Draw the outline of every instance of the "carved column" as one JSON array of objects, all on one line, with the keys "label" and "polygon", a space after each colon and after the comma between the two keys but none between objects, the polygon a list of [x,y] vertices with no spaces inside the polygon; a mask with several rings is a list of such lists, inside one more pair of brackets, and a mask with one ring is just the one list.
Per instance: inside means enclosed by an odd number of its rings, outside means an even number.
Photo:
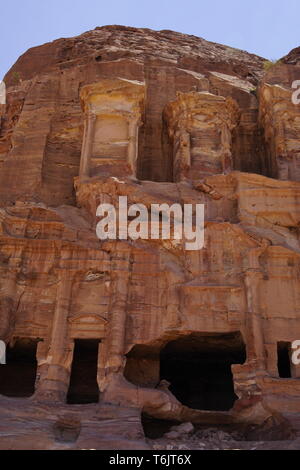
[{"label": "carved column", "polygon": [[245,282],[247,297],[247,306],[248,304],[247,315],[248,347],[248,361],[255,359],[257,364],[257,370],[261,370],[266,371],[266,362],[264,341],[262,320],[260,312],[260,305],[259,292],[263,278],[263,274],[259,271],[249,269],[245,274]]},{"label": "carved column", "polygon": [[102,356],[101,361],[101,371],[99,370],[98,376],[102,383],[101,392],[108,385],[111,377],[119,373],[123,373],[123,369],[125,364],[125,349],[126,331],[127,305],[128,287],[130,272],[129,260],[119,260],[120,270],[114,275],[116,276],[113,282],[112,299],[110,309],[110,317],[108,331],[108,335],[101,345]]},{"label": "carved column", "polygon": [[10,262],[5,280],[2,285],[1,289],[0,308],[0,339],[7,343],[9,342],[13,334],[14,325],[15,321],[15,311],[17,302],[15,301],[17,284],[16,283],[18,273],[20,269],[21,259],[18,255],[18,257],[14,257]]},{"label": "carved column", "polygon": [[250,250],[250,265],[245,274],[244,281],[246,294],[247,306],[245,326],[246,336],[247,359],[245,364],[241,364],[232,365],[232,370],[234,378],[234,384],[235,392],[240,399],[254,400],[254,402],[262,396],[261,387],[257,377],[266,375],[266,357],[264,341],[263,323],[260,310],[260,295],[261,283],[263,279],[263,274],[259,267],[259,257],[262,252],[261,248]]},{"label": "carved column", "polygon": [[56,306],[52,325],[52,329],[47,353],[42,349],[46,347],[42,345],[38,351],[38,373],[42,375],[42,380],[38,381],[35,397],[48,399],[61,402],[65,401],[69,383],[70,373],[73,351],[73,347],[68,337],[68,318],[71,299],[72,287],[74,275],[66,270],[62,270],[60,274],[60,282],[58,288]]},{"label": "carved column", "polygon": [[223,173],[227,174],[228,173],[233,170],[233,162],[231,149],[232,143],[232,133],[228,123],[223,123],[221,127],[221,135],[222,157],[222,167]]},{"label": "carved column", "polygon": [[16,283],[17,271],[10,269],[7,273],[7,277],[3,286],[1,290],[0,309],[0,339],[7,343],[9,342],[13,329],[14,319],[14,300],[16,287]]},{"label": "carved column", "polygon": [[261,303],[260,292],[262,287],[263,275],[260,265],[260,257],[269,246],[269,242],[265,239],[261,246],[250,250],[249,253],[249,267],[246,272],[244,282],[245,282],[247,301],[247,322],[248,340],[247,344],[248,350],[248,361],[255,360],[256,362],[256,369],[266,374],[267,367],[265,346],[263,330],[263,323],[261,313]]},{"label": "carved column", "polygon": [[174,149],[173,164],[174,180],[178,182],[184,180],[187,172],[191,165],[190,142],[190,133],[183,129],[179,129],[175,134],[174,139]]},{"label": "carved column", "polygon": [[90,160],[92,153],[95,130],[96,114],[89,110],[86,115],[84,133],[82,149],[80,168],[80,178],[89,177],[90,165]]}]

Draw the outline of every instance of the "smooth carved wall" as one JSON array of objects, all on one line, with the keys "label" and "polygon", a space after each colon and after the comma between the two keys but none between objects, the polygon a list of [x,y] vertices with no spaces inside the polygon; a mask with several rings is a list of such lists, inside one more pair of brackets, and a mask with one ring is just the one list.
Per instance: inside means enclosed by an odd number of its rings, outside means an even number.
[{"label": "smooth carved wall", "polygon": [[99,164],[105,159],[120,159],[126,162],[129,142],[128,123],[126,119],[122,116],[114,115],[98,115],[96,120],[92,154],[92,169]]}]

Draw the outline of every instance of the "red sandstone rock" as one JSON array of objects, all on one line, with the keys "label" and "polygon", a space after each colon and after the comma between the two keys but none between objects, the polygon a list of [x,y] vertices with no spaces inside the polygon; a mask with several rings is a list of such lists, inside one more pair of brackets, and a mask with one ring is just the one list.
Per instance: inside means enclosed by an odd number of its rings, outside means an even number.
[{"label": "red sandstone rock", "polygon": [[[0,337],[15,351],[20,351],[19,361],[25,364],[36,345],[37,370],[31,400],[20,397],[30,394],[30,372],[21,372],[12,355],[0,370],[0,404],[1,448],[147,448],[139,415],[144,412],[146,422],[157,419],[211,426],[258,426],[263,429],[283,428],[298,427],[300,366],[291,365],[291,378],[279,378],[277,350],[300,338],[299,315],[299,280],[300,108],[291,102],[292,82],[300,77],[299,55],[296,49],[265,74],[262,57],[174,32],[107,26],[74,38],[58,40],[27,51],[6,75],[7,105],[1,112],[0,146]],[[96,236],[96,208],[102,202],[117,204],[119,196],[128,196],[128,204],[179,203],[205,203],[205,247],[192,253],[178,240],[99,241]],[[91,357],[95,341],[99,341],[96,393],[100,392],[99,405],[65,404],[76,356],[75,340],[91,340],[80,353]],[[80,377],[74,401],[82,394],[87,403],[92,392],[86,375],[91,363],[90,359],[77,370]],[[19,418],[26,420],[26,440]],[[15,393],[11,383],[20,381]]]}]

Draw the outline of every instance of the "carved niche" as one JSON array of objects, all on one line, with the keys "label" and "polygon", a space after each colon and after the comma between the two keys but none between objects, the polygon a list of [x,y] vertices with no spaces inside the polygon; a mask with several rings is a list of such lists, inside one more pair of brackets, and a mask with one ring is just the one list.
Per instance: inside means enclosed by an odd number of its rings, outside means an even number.
[{"label": "carved niche", "polygon": [[84,115],[84,134],[82,148],[80,171],[80,179],[99,174],[112,165],[116,175],[118,165],[121,171],[135,175],[136,169],[138,142],[138,132],[141,121],[144,99],[144,83],[116,78],[118,79],[104,79],[99,82],[82,87],[80,95]]}]

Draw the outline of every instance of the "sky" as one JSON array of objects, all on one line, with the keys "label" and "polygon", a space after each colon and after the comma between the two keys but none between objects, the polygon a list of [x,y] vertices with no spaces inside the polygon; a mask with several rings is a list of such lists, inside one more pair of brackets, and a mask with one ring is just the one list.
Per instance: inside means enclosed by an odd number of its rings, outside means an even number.
[{"label": "sky", "polygon": [[21,54],[30,48],[58,38],[75,36],[99,26],[115,24],[150,28],[156,30],[167,29],[202,37],[207,40],[224,44],[251,52],[272,60],[278,59],[300,44],[300,0],[148,0],[41,0],[0,0],[0,16],[1,20],[0,33],[1,47],[0,80]]}]

